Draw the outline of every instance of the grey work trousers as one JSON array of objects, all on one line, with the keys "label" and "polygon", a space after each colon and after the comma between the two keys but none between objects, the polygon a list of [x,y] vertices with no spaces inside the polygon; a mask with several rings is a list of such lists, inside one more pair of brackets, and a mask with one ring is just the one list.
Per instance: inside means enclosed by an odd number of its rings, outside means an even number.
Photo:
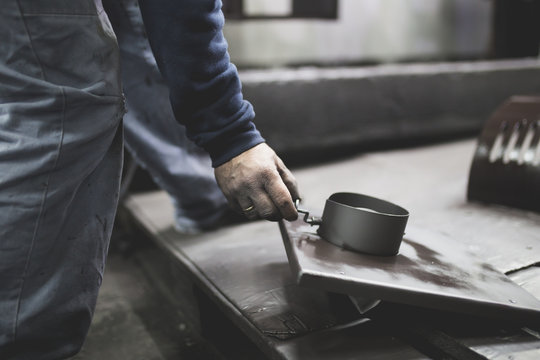
[{"label": "grey work trousers", "polygon": [[113,33],[100,5],[91,0],[3,0],[0,12],[0,359],[60,359],[75,354],[81,346],[90,324],[102,276],[117,203],[122,159],[121,119],[124,111],[118,68],[118,47]]},{"label": "grey work trousers", "polygon": [[127,102],[128,111],[124,118],[125,145],[138,163],[148,170],[157,184],[169,194],[175,208],[177,229],[184,233],[193,233],[215,226],[229,208],[226,200],[216,182],[209,155],[203,149],[198,147],[187,138],[185,128],[176,121],[169,100],[169,92],[165,82],[160,73],[146,37],[141,14],[136,0],[102,0],[117,37],[120,50],[120,59],[123,87]]}]

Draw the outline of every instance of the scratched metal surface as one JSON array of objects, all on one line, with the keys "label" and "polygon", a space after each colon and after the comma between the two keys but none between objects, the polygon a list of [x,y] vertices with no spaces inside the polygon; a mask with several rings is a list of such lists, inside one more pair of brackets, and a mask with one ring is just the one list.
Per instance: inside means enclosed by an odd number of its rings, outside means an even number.
[{"label": "scratched metal surface", "polygon": [[278,344],[276,349],[287,359],[298,359],[321,360],[329,359],[350,360],[364,359],[375,360],[413,360],[428,359],[432,358],[422,354],[395,337],[388,336],[388,331],[371,322],[365,323],[350,323],[343,327],[325,330]]},{"label": "scratched metal surface", "polygon": [[152,229],[152,234],[180,259],[184,263],[191,267],[191,271],[206,282],[202,284],[224,296],[237,313],[238,311],[263,334],[280,339],[286,339],[333,326],[344,321],[354,320],[354,317],[343,317],[332,307],[332,299],[316,290],[299,288],[291,274],[276,223],[258,222],[243,225],[240,232],[233,227],[198,235],[181,235],[176,232],[173,225],[173,211],[166,194],[160,193],[146,198],[138,197],[139,206],[131,202],[131,207],[137,206],[140,210],[138,215],[148,215],[143,219],[146,228]]},{"label": "scratched metal surface", "polygon": [[[258,222],[236,226],[209,233],[189,236],[178,234],[173,227],[174,213],[166,194],[162,191],[130,197],[126,205],[138,221],[154,240],[194,276],[195,283],[212,298],[230,319],[271,359],[304,359],[303,354],[313,352],[318,346],[323,354],[333,351],[336,359],[369,358],[389,360],[414,359],[427,359],[422,354],[406,343],[383,331],[371,332],[359,325],[344,325],[359,319],[359,315],[343,297],[297,286],[291,272],[276,223]],[[325,336],[321,337],[320,331],[327,331]]]},{"label": "scratched metal surface", "polygon": [[[444,331],[455,338],[468,347],[491,360],[506,360],[510,359],[521,360],[535,360],[540,359],[540,324],[526,328],[513,327],[507,328],[503,328],[489,324],[467,324],[467,333],[463,331],[464,326],[456,326],[453,328],[446,328]],[[517,271],[507,276],[517,284],[538,298],[540,298],[540,267],[536,266]],[[439,326],[445,326],[445,324],[439,324]]]},{"label": "scratched metal surface", "polygon": [[280,222],[280,226],[289,261],[299,285],[311,288],[367,297],[429,308],[509,319],[540,320],[540,301],[517,285],[507,277],[479,258],[471,250],[450,238],[419,229],[409,228],[404,238],[398,255],[385,257],[362,254],[340,248],[322,239],[316,232],[316,228],[306,224],[300,219],[293,223]]},{"label": "scratched metal surface", "polygon": [[508,275],[514,282],[532,294],[536,297],[540,299],[540,264],[535,265],[512,273]]},{"label": "scratched metal surface", "polygon": [[[540,215],[504,207],[468,203],[465,198],[468,172],[475,147],[474,139],[411,149],[365,154],[334,162],[295,170],[306,208],[322,207],[326,198],[335,191],[348,191],[365,193],[393,201],[411,211],[410,225],[444,234],[467,246],[498,270],[505,272],[540,261]],[[294,283],[277,226],[272,223],[245,224],[198,236],[183,236],[173,231],[174,213],[167,196],[164,192],[135,195],[129,199],[127,206],[136,219],[155,241],[193,274],[198,284],[212,294],[212,298],[223,305],[223,311],[271,358],[284,358],[285,354],[307,351],[298,348],[306,346],[322,347],[334,345],[349,348],[355,336],[347,337],[334,326],[325,331],[325,336],[315,336],[317,324],[323,330],[325,323],[311,323],[312,332],[282,340],[266,334],[259,328],[264,320],[271,324],[279,323],[281,314],[290,314],[290,295],[279,289],[280,306],[253,312],[259,319],[245,318],[241,309],[246,304],[248,297]],[[328,309],[323,306],[310,307],[312,302],[333,306],[328,299],[316,300],[309,291],[303,298],[297,297],[296,308],[338,322],[346,320],[335,314],[329,316],[324,314]],[[520,352],[514,348],[502,351],[505,346],[504,339],[487,336],[479,343],[473,343],[484,352],[494,351],[507,354]],[[291,330],[285,326],[265,326],[267,331]],[[469,324],[464,324],[456,333],[466,337]],[[403,343],[396,351],[409,353],[411,347]],[[392,336],[388,335],[376,341],[392,343]],[[251,297],[253,310],[261,298]],[[381,358],[392,353],[381,349]],[[230,263],[243,264],[230,267]],[[522,341],[519,337],[516,346]],[[313,344],[308,340],[313,337]]]},{"label": "scratched metal surface", "polygon": [[530,333],[525,332],[531,330],[515,329],[500,329],[494,328],[496,330],[486,331],[465,337],[457,332],[450,332],[450,335],[455,337],[456,339],[469,348],[491,360],[536,360],[540,359],[540,341],[538,337]]}]

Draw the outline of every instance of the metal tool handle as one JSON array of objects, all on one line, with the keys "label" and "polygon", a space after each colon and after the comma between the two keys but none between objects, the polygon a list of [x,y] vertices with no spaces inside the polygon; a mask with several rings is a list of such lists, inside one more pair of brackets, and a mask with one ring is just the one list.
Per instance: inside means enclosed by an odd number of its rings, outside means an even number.
[{"label": "metal tool handle", "polygon": [[313,226],[316,225],[321,225],[322,223],[322,219],[313,216],[309,217],[309,211],[304,209],[300,209],[300,199],[295,199],[295,204],[296,210],[300,213],[304,214],[304,216],[303,221]]}]

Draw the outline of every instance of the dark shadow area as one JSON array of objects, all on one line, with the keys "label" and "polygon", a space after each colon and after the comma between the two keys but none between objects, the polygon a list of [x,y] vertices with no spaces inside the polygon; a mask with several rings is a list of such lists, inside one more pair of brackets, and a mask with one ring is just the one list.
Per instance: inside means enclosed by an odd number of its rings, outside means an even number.
[{"label": "dark shadow area", "polygon": [[227,359],[234,360],[242,360],[263,359],[267,358],[235,324],[231,320],[227,318],[214,302],[205,294],[199,289],[195,287],[194,290],[195,296],[199,305],[200,313],[200,318],[203,336],[209,340]]},{"label": "dark shadow area", "polygon": [[108,359],[159,360],[167,359],[222,360],[226,359],[202,333],[199,318],[199,308],[192,290],[192,283],[189,276],[167,259],[166,255],[140,233],[126,223],[125,217],[120,210],[111,241],[104,280],[98,299],[98,304],[88,336],[82,350],[74,359],[79,360]]},{"label": "dark shadow area", "polygon": [[538,57],[540,46],[540,1],[536,0],[496,0],[494,9],[493,32],[493,58],[507,58]]}]

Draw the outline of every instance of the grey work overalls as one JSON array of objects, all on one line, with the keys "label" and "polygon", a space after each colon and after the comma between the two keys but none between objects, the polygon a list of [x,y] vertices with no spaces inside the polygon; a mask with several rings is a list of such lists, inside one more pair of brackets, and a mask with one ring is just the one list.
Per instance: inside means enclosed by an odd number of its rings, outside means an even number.
[{"label": "grey work overalls", "polygon": [[121,119],[124,111],[118,68],[118,48],[115,37],[99,4],[91,0],[4,0],[0,9],[0,359],[61,359],[78,351],[88,330],[102,278],[107,250],[117,204],[122,155]]}]

